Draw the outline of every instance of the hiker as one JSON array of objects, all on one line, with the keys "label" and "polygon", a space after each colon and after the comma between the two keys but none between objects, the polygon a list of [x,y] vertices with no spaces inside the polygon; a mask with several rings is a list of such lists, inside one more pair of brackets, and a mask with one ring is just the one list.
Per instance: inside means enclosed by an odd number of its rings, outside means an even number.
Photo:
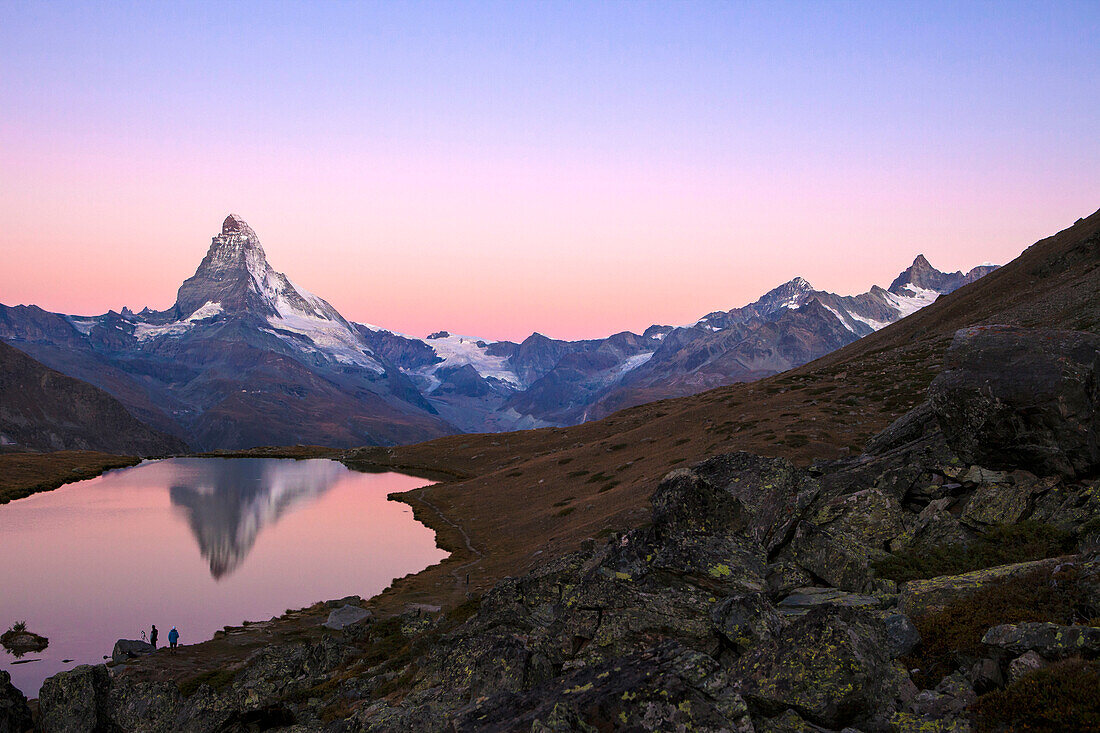
[{"label": "hiker", "polygon": [[179,635],[177,628],[173,626],[169,633],[168,638],[169,643],[172,651],[174,652],[177,646]]},{"label": "hiker", "polygon": [[154,623],[152,626],[149,638],[149,642],[154,649],[157,647],[158,633],[157,628]]}]

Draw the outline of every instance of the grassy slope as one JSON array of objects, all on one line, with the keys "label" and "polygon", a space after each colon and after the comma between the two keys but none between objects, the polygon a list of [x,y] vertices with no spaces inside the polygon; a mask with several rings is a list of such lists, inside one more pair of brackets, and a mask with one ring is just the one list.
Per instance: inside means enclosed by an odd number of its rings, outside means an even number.
[{"label": "grassy slope", "polygon": [[622,411],[605,419],[575,427],[500,434],[454,436],[412,446],[365,449],[353,453],[373,464],[442,469],[469,476],[403,494],[422,520],[441,531],[440,541],[456,554],[440,565],[400,582],[380,601],[383,606],[410,599],[434,599],[453,603],[463,595],[468,572],[472,591],[482,591],[504,576],[519,574],[545,557],[574,548],[582,539],[645,522],[649,511],[648,499],[660,477],[671,469],[719,452],[742,450],[804,462],[858,452],[866,440],[921,400],[956,329],[987,322],[1100,331],[1100,211],[1056,235],[1038,242],[1010,264],[896,324],[803,367],[755,383],[719,388],[695,396],[655,402]]},{"label": "grassy slope", "polygon": [[141,458],[88,451],[62,451],[50,453],[0,453],[0,505],[38,492],[51,490],[67,483],[95,477],[110,469],[132,466],[140,462]]}]

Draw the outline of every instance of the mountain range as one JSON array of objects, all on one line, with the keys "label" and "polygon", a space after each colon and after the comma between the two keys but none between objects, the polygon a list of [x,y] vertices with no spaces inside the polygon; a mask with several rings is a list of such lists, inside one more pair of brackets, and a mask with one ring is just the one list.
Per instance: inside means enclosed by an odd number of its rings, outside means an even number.
[{"label": "mountain range", "polygon": [[[163,311],[123,309],[92,317],[51,313],[35,306],[0,306],[0,338],[49,368],[104,391],[156,434],[199,450],[247,448],[262,445],[322,444],[337,447],[410,443],[459,432],[487,432],[576,424],[655,399],[692,394],[718,386],[755,380],[807,363],[886,326],[996,269],[986,264],[966,272],[940,273],[921,255],[885,289],[877,286],[855,297],[818,291],[802,278],[793,279],[743,307],[712,313],[687,326],[651,326],[641,334],[623,332],[601,339],[563,341],[535,333],[521,342],[493,341],[439,331],[422,339],[346,319],[327,302],[271,268],[257,234],[238,215],[227,216],[194,275],[181,284],[173,307]],[[37,449],[71,447],[11,431],[0,422],[1,440]],[[168,450],[169,442],[153,446],[136,441],[130,451],[144,454]]]}]

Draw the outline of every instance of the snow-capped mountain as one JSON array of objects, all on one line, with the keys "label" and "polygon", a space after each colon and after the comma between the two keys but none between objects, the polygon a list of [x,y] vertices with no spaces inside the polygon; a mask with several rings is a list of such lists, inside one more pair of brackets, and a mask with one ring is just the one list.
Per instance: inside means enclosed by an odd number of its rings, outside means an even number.
[{"label": "snow-capped mountain", "polygon": [[[328,302],[297,285],[271,267],[257,235],[240,217],[230,214],[223,222],[221,233],[213,238],[209,251],[194,275],[181,285],[174,307],[165,313],[174,319],[164,322],[165,315],[147,312],[128,318],[135,326],[135,337],[141,341],[178,337],[201,324],[209,324],[235,317],[247,317],[267,322],[261,329],[281,339],[291,348],[305,355],[328,360],[336,364],[353,365],[377,374],[385,374],[385,366],[363,342],[358,332]],[[82,319],[81,326],[88,329],[88,319]]]},{"label": "snow-capped mountain", "polygon": [[328,303],[272,268],[255,232],[240,217],[227,216],[195,273],[180,286],[174,306],[165,311],[113,312],[91,318],[51,314],[32,306],[0,307],[0,337],[52,368],[91,383],[115,396],[138,418],[201,449],[306,443],[347,446],[417,441],[458,431],[433,409],[406,375],[374,352],[358,331]]},{"label": "snow-capped mountain", "polygon": [[653,325],[641,335],[625,332],[600,339],[564,342],[535,333],[521,342],[495,341],[440,331],[421,339],[344,318],[335,308],[270,266],[257,234],[238,215],[228,215],[194,275],[181,284],[174,306],[164,311],[114,312],[92,317],[53,314],[32,306],[0,307],[0,338],[54,369],[90,383],[114,396],[139,420],[203,449],[312,443],[341,446],[411,442],[455,432],[494,431],[576,423],[651,399],[689,394],[716,386],[760,378],[806,363],[889,324],[994,269],[985,265],[964,273],[940,273],[921,255],[885,289],[877,286],[858,296],[843,296],[814,289],[804,278],[794,278],[743,307],[708,314],[686,327]]},{"label": "snow-capped mountain", "polygon": [[571,342],[553,340],[536,333],[520,344],[460,336],[441,331],[419,339],[360,324],[369,342],[415,382],[425,396],[446,419],[468,431],[573,424],[651,399],[683,395],[739,381],[749,381],[801,365],[894,322],[996,268],[987,264],[967,272],[943,273],[934,269],[922,254],[886,289],[876,286],[857,296],[843,296],[818,290],[800,276],[773,289],[745,307],[711,313],[686,327],[652,326],[641,335],[622,333],[605,339]]}]

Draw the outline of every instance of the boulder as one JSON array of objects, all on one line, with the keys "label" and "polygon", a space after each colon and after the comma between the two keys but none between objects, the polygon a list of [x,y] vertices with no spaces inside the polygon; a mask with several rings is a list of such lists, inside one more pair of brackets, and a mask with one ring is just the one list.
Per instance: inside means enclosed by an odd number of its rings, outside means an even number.
[{"label": "boulder", "polygon": [[894,588],[893,582],[875,577],[873,563],[886,557],[887,553],[880,549],[869,547],[844,534],[823,528],[803,520],[798,525],[792,541],[781,552],[780,559],[793,561],[816,577],[835,587],[851,592],[890,591]]},{"label": "boulder", "polygon": [[805,615],[813,608],[834,606],[860,609],[870,614],[882,622],[886,638],[888,653],[891,659],[902,657],[909,653],[920,643],[921,637],[915,626],[908,617],[887,608],[894,597],[888,595],[878,596],[850,593],[831,588],[812,587],[799,589],[779,602],[778,609],[788,619]]},{"label": "boulder", "polygon": [[990,628],[982,638],[982,643],[987,646],[1002,650],[1014,656],[1033,651],[1050,661],[1078,655],[1093,657],[1100,653],[1100,628],[1087,626],[1065,626],[1052,623],[1026,622],[1025,623],[1000,625]]},{"label": "boulder", "polygon": [[968,678],[976,692],[983,694],[1004,686],[1005,681],[1000,664],[996,660],[985,658],[976,661],[970,668]]},{"label": "boulder", "polygon": [[908,710],[923,718],[937,720],[965,715],[966,711],[977,699],[977,695],[967,676],[959,672],[946,676],[933,690],[923,690],[909,703]]},{"label": "boulder", "polygon": [[734,690],[727,672],[711,657],[682,647],[674,642],[665,642],[647,650],[601,664],[587,666],[527,690],[499,693],[478,699],[457,713],[449,731],[572,731],[600,730],[721,731],[752,733],[753,727],[745,700]]},{"label": "boulder", "polygon": [[808,722],[791,709],[779,715],[771,718],[759,718],[754,721],[755,733],[820,733],[821,728]]},{"label": "boulder", "polygon": [[57,674],[45,680],[39,693],[39,712],[38,729],[52,733],[97,733],[114,729],[107,712],[107,700],[111,685],[110,674],[104,665],[80,665],[71,670]]},{"label": "boulder", "polygon": [[800,588],[812,585],[813,579],[805,570],[795,563],[790,561],[779,561],[768,565],[766,575],[768,593],[773,599],[784,597]]},{"label": "boulder", "polygon": [[[772,553],[790,537],[800,517],[820,492],[820,486],[814,478],[785,459],[763,457],[741,452],[736,452],[713,457],[694,466],[692,472],[736,499],[742,508],[746,532],[764,546],[768,553]],[[653,503],[656,511],[656,495]]]},{"label": "boulder", "polygon": [[0,671],[0,733],[22,733],[30,729],[32,725],[32,716],[25,697],[11,682],[10,674],[5,671]]},{"label": "boulder", "polygon": [[1024,471],[1016,471],[1010,477],[1002,474],[999,480],[984,482],[979,485],[963,509],[961,520],[964,524],[979,530],[1002,524],[1014,524],[1031,513],[1036,497],[1052,488],[1056,481],[1053,477],[1038,479],[1033,475]]},{"label": "boulder", "polygon": [[893,612],[885,612],[882,619],[886,630],[888,649],[891,658],[896,659],[910,654],[921,642],[921,636],[914,623],[905,614]]},{"label": "boulder", "polygon": [[880,456],[918,440],[938,429],[935,413],[927,400],[915,408],[904,414],[885,429],[868,440],[864,452],[869,455]]},{"label": "boulder", "polygon": [[1027,674],[1042,668],[1047,665],[1045,661],[1036,651],[1028,651],[1010,662],[1008,666],[1008,676],[1010,682],[1015,682]]},{"label": "boulder", "polygon": [[736,651],[741,652],[768,639],[780,630],[782,623],[779,612],[767,599],[763,593],[747,593],[727,597],[711,608],[710,616],[719,633]]},{"label": "boulder", "polygon": [[930,385],[929,400],[950,446],[963,461],[996,470],[1025,469],[1042,476],[1055,475],[1072,478],[1100,469],[1100,398],[1097,371],[1100,360],[1100,336],[1088,333],[1002,326],[982,326],[958,331],[946,356],[946,369]]},{"label": "boulder", "polygon": [[955,500],[949,497],[930,500],[906,531],[890,542],[890,550],[896,552],[903,549],[929,549],[941,547],[945,545],[962,545],[970,542],[971,536],[955,516],[949,509]]},{"label": "boulder", "polygon": [[144,641],[136,640],[119,639],[114,646],[111,656],[112,660],[117,663],[121,663],[135,657],[153,653],[157,650],[152,645]]},{"label": "boulder", "polygon": [[691,469],[679,469],[671,472],[663,478],[652,498],[654,524],[673,532],[703,533],[743,528],[748,518],[745,508],[740,501]]},{"label": "boulder", "polygon": [[815,526],[827,528],[831,533],[873,548],[882,548],[906,530],[906,514],[895,497],[879,488],[870,488],[833,497],[818,506],[807,520]]},{"label": "boulder", "polygon": [[811,609],[822,606],[839,606],[852,607],[879,608],[883,606],[883,599],[875,596],[847,592],[835,588],[819,587],[805,587],[796,589],[778,603],[778,609],[785,617],[793,617],[805,615]]},{"label": "boulder", "polygon": [[884,630],[878,621],[857,609],[838,607],[822,607],[794,620],[792,624],[767,643],[756,647],[738,659],[733,670],[740,692],[755,710],[766,716],[775,716],[790,708],[811,723],[837,729],[880,717],[897,696],[900,679],[889,658]]},{"label": "boulder", "polygon": [[356,624],[372,617],[372,613],[370,611],[354,605],[344,605],[330,612],[328,618],[322,625],[326,628],[336,631],[342,630],[346,627]]},{"label": "boulder", "polygon": [[953,601],[968,597],[995,582],[1024,575],[1039,570],[1053,570],[1062,560],[1058,558],[1046,559],[988,568],[957,575],[910,581],[904,584],[900,592],[898,606],[898,610],[914,619],[929,613],[940,610]]}]

